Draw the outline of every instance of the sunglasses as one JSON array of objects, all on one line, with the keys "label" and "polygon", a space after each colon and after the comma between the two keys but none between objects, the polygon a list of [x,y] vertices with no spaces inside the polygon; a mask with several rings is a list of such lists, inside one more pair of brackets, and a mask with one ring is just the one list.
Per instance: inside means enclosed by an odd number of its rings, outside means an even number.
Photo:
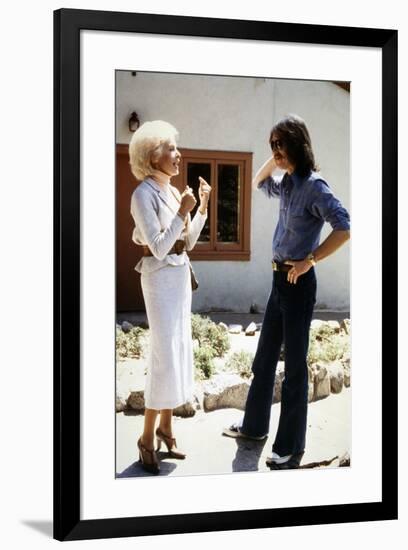
[{"label": "sunglasses", "polygon": [[284,144],[282,140],[278,139],[276,140],[271,140],[270,143],[272,151],[276,149],[280,150],[283,148]]},{"label": "sunglasses", "polygon": [[275,149],[279,149],[279,152],[283,147],[283,141],[280,139],[272,139],[270,143],[271,143],[272,152]]}]

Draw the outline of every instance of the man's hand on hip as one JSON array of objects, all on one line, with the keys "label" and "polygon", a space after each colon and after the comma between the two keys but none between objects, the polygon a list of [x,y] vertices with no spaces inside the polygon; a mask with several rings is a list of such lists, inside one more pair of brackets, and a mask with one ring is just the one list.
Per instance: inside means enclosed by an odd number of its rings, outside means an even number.
[{"label": "man's hand on hip", "polygon": [[296,284],[299,277],[309,271],[312,266],[308,260],[294,261],[288,260],[284,262],[287,265],[291,265],[293,268],[288,271],[287,278],[288,282]]}]

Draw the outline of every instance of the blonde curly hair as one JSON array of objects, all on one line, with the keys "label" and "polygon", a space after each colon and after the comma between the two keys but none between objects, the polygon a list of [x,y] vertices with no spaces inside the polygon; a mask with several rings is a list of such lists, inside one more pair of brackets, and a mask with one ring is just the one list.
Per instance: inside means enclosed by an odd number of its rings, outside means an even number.
[{"label": "blonde curly hair", "polygon": [[171,140],[175,140],[178,136],[178,132],[175,127],[164,121],[157,120],[144,122],[133,135],[129,145],[129,162],[131,170],[136,179],[142,180],[153,173],[154,169],[154,164],[162,153],[163,145]]}]

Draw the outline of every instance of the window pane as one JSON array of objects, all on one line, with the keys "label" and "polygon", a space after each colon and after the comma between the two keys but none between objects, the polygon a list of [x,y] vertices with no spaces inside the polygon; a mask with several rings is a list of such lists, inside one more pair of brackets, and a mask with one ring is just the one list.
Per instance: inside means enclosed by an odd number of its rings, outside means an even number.
[{"label": "window pane", "polygon": [[238,242],[239,228],[239,195],[240,177],[238,165],[224,164],[218,164],[218,211],[217,242]]},{"label": "window pane", "polygon": [[[191,187],[197,200],[197,204],[191,212],[191,217],[193,218],[199,206],[199,181],[198,177],[200,176],[206,180],[209,185],[211,185],[211,163],[202,163],[188,162],[187,167],[187,185]],[[208,216],[202,231],[197,242],[210,242],[210,204],[208,204]]]}]

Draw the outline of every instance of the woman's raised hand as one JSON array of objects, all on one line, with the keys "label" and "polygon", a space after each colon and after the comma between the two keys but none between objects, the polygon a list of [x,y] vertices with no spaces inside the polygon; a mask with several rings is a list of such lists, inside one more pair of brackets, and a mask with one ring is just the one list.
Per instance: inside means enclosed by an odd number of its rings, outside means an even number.
[{"label": "woman's raised hand", "polygon": [[181,201],[179,211],[180,213],[183,217],[187,215],[195,206],[197,202],[194,196],[193,191],[190,187],[187,186],[181,196]]},{"label": "woman's raised hand", "polygon": [[198,195],[199,193],[201,204],[204,201],[208,202],[208,201],[210,197],[211,190],[211,186],[205,181],[205,179],[200,176],[198,176],[198,178],[200,182],[200,188],[198,191]]},{"label": "woman's raised hand", "polygon": [[205,210],[207,207],[211,191],[211,187],[200,175],[199,177],[200,184],[199,191],[200,205],[200,209]]}]

